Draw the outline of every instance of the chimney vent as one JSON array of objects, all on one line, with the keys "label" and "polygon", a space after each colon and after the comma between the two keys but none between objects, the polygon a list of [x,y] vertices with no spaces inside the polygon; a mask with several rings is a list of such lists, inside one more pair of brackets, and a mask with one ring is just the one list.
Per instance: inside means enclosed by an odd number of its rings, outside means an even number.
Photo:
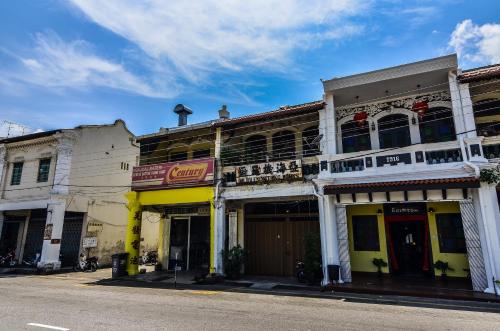
[{"label": "chimney vent", "polygon": [[226,105],[222,105],[222,107],[219,111],[219,118],[222,119],[229,119],[230,117],[230,113],[227,109],[227,107]]},{"label": "chimney vent", "polygon": [[187,125],[187,117],[193,113],[190,109],[186,107],[182,104],[177,104],[179,105],[176,105],[173,111],[174,111],[174,113],[178,114],[179,118],[178,122],[178,126],[183,126]]}]

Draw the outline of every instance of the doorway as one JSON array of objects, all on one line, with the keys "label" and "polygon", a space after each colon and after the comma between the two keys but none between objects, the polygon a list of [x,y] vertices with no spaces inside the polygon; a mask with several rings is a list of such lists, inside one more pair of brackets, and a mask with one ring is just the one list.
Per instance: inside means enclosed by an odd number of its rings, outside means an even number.
[{"label": "doorway", "polygon": [[173,270],[176,266],[182,270],[194,270],[209,269],[210,257],[210,218],[207,216],[190,216],[186,217],[172,217],[170,226],[169,270]]},{"label": "doorway", "polygon": [[19,235],[21,226],[21,221],[4,221],[0,238],[0,256],[4,256],[11,250],[17,250],[18,242]]}]

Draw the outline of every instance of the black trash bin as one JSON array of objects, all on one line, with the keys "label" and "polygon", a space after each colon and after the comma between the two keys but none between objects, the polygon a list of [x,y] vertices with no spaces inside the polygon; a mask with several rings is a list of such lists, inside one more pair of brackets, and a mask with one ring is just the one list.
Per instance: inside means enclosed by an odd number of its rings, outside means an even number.
[{"label": "black trash bin", "polygon": [[329,279],[331,283],[340,281],[339,280],[340,266],[338,265],[327,265],[328,271]]},{"label": "black trash bin", "polygon": [[119,253],[117,254],[113,254],[112,257],[112,278],[116,278],[128,275],[127,271],[127,267],[128,253]]}]

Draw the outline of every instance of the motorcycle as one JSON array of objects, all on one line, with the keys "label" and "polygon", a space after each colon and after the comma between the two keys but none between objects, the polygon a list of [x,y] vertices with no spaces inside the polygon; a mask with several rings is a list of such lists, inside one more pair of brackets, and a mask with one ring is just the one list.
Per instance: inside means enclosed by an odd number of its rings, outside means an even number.
[{"label": "motorcycle", "polygon": [[88,271],[95,272],[98,268],[99,267],[98,258],[94,256],[95,257],[90,257],[88,258],[82,253],[79,258],[76,262],[73,268],[74,271],[81,271],[83,272]]},{"label": "motorcycle", "polygon": [[306,281],[305,269],[305,265],[304,262],[298,261],[297,260],[295,267],[297,280],[301,283],[305,283]]},{"label": "motorcycle", "polygon": [[15,256],[16,257],[15,253],[15,249],[11,249],[9,250],[8,250],[7,254],[3,256],[0,256],[0,265],[4,265],[13,266],[16,264]]},{"label": "motorcycle", "polygon": [[154,265],[157,263],[157,252],[155,251],[147,251],[149,252],[145,252],[145,253],[142,257],[142,264],[147,265],[147,264]]},{"label": "motorcycle", "polygon": [[37,266],[40,261],[41,254],[36,252],[35,257],[27,258],[28,259],[23,259],[23,264],[29,266]]}]

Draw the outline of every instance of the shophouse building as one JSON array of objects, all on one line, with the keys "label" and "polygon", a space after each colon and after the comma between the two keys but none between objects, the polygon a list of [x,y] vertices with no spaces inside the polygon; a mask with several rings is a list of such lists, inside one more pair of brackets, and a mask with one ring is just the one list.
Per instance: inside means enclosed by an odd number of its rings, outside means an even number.
[{"label": "shophouse building", "polygon": [[[81,251],[98,256],[103,264],[110,263],[110,254],[123,251],[126,226],[126,201],[123,195],[129,190],[132,170],[140,150],[134,143],[134,136],[128,130],[123,121],[119,120],[110,125],[89,125],[68,129],[54,130],[0,140],[0,255],[11,249],[15,249],[17,263],[21,265],[23,260],[33,260],[37,254],[41,254],[38,266],[48,269],[57,269],[63,266],[72,266]],[[82,247],[82,242],[92,250],[88,251]],[[149,246],[156,248],[155,242]]]},{"label": "shophouse building", "polygon": [[[373,259],[381,259],[388,265],[381,270],[392,275],[416,277],[441,276],[441,271],[433,266],[438,262],[448,263],[447,275],[453,277],[470,278],[474,290],[494,292],[494,279],[500,278],[499,213],[494,184],[489,184],[482,179],[483,172],[496,166],[485,158],[481,145],[490,139],[478,135],[476,124],[483,121],[474,110],[466,77],[473,74],[460,73],[455,54],[438,58],[346,77],[323,81],[327,121],[320,126],[325,146],[323,154],[319,156],[320,170],[318,181],[323,198],[324,212],[326,214],[324,264],[340,264],[343,281],[350,281],[362,272],[377,272]],[[493,85],[482,85],[489,89]]]}]

